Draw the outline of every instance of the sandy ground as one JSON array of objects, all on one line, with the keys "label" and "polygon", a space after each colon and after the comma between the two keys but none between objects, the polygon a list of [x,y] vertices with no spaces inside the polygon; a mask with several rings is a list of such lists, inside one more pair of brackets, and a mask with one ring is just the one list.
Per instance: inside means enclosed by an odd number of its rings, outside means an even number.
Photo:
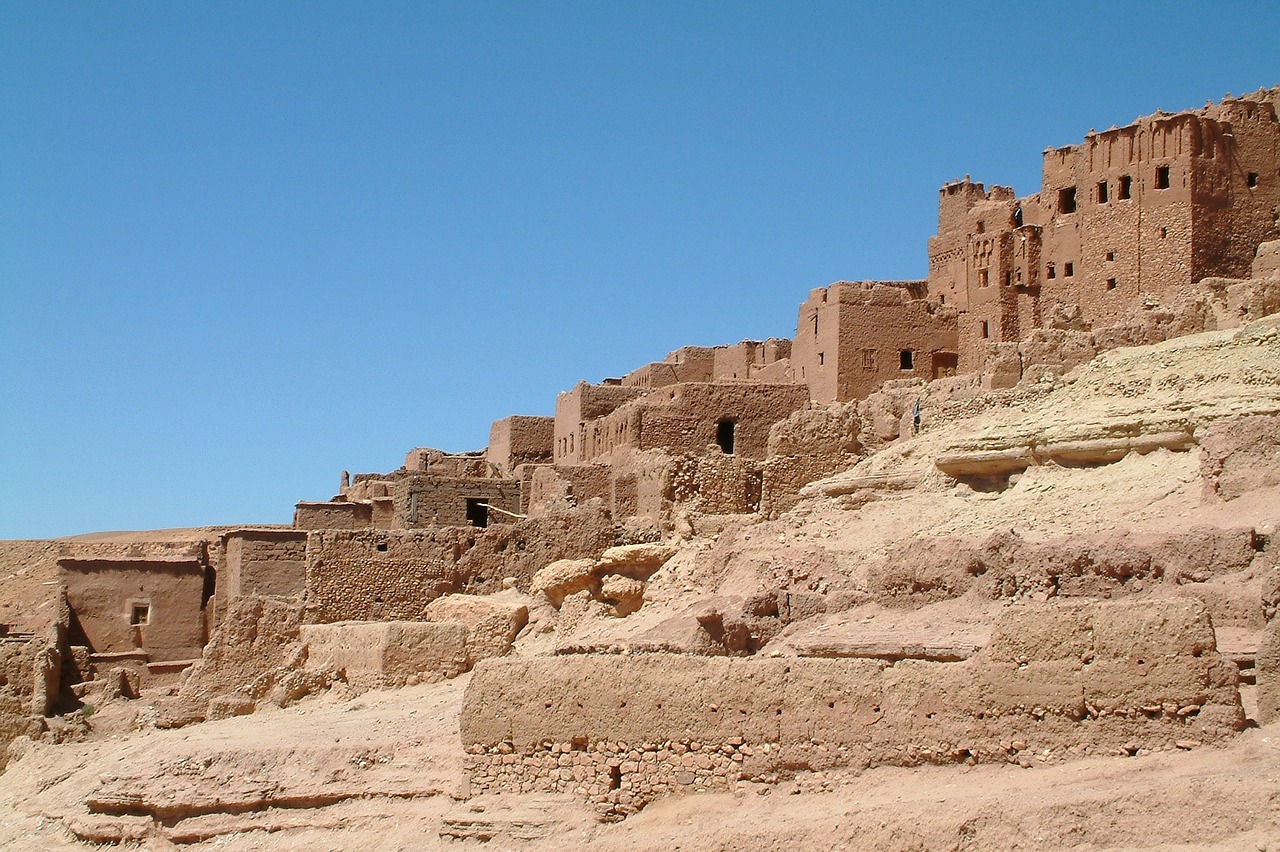
[{"label": "sandy ground", "polygon": [[[490,836],[489,848],[696,849],[1091,849],[1280,849],[1280,725],[1252,728],[1224,747],[1018,766],[880,768],[857,772],[806,773],[776,785],[741,783],[733,793],[667,797],[620,824],[596,824],[579,802],[556,796],[485,796],[467,802],[456,727],[466,676],[450,682],[342,699],[329,695],[292,708],[172,731],[147,730],[76,746],[34,746],[0,780],[0,847],[16,850],[84,850],[67,829],[92,823],[84,799],[118,778],[189,811],[224,807],[247,788],[268,791],[290,804],[242,814],[216,812],[176,821],[189,839],[205,833],[209,839],[184,845],[193,850],[407,850],[475,845]],[[171,842],[156,836],[139,844],[148,849],[172,848]]]}]

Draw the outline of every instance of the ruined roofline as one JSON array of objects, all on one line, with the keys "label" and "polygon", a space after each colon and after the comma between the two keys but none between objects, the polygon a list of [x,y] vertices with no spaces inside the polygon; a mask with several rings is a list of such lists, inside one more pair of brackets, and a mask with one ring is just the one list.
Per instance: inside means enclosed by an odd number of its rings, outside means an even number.
[{"label": "ruined roofline", "polygon": [[109,555],[87,556],[71,556],[59,557],[56,561],[61,568],[82,570],[100,566],[117,567],[123,565],[142,567],[149,565],[181,565],[202,564],[203,560],[200,554],[166,554],[147,556],[113,556]]},{"label": "ruined roofline", "polygon": [[229,538],[248,535],[259,536],[285,537],[296,536],[299,532],[297,528],[286,525],[278,525],[260,526],[255,525],[234,528],[223,533],[218,537],[224,541]]},{"label": "ruined roofline", "polygon": [[[1110,138],[1119,138],[1139,133],[1143,128],[1196,121],[1203,121],[1229,125],[1230,121],[1223,121],[1222,112],[1246,102],[1270,110],[1270,117],[1274,122],[1280,103],[1280,85],[1271,89],[1261,88],[1255,92],[1237,97],[1226,94],[1220,102],[1207,102],[1204,107],[1173,112],[1166,112],[1158,108],[1154,113],[1139,116],[1124,126],[1113,126],[1103,131],[1091,130],[1085,134],[1082,141],[1060,146],[1049,146],[1044,149],[1045,153],[1067,154],[1080,150],[1084,145]],[[1259,116],[1265,120],[1266,116]]]}]

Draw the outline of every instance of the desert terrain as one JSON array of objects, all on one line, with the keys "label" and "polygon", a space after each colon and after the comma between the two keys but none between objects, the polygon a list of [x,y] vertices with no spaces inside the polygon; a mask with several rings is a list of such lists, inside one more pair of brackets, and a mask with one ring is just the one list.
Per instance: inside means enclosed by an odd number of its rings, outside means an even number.
[{"label": "desert terrain", "polygon": [[[1237,729],[1211,740],[1177,733],[1118,739],[1105,731],[1070,745],[1000,742],[995,761],[976,743],[969,754],[936,756],[905,733],[899,758],[774,767],[709,790],[658,794],[603,821],[590,799],[570,792],[481,790],[469,768],[463,721],[469,688],[493,671],[490,661],[438,682],[368,689],[335,677],[279,702],[260,701],[252,713],[173,727],[158,726],[182,685],[135,697],[109,694],[58,721],[58,738],[15,738],[0,783],[0,847],[18,850],[86,849],[107,841],[125,848],[218,850],[489,848],[697,849],[1280,849],[1280,722],[1276,721],[1275,607],[1280,600],[1280,430],[1280,314],[1228,329],[1108,352],[1062,376],[924,406],[921,426],[867,454],[851,469],[806,486],[794,507],[777,517],[684,514],[661,546],[668,552],[639,585],[641,598],[626,608],[588,581],[576,588],[552,577],[490,595],[528,612],[504,661],[566,657],[671,660],[671,690],[680,693],[680,659],[863,660],[957,667],[982,658],[1006,617],[1037,605],[1097,601],[1162,606],[1191,602],[1210,618],[1217,651],[1229,664],[1241,707]],[[6,588],[10,607],[32,606],[47,579],[34,569]],[[1176,705],[1150,712],[1175,732],[1201,710]],[[765,593],[783,601],[766,614],[752,603]],[[1008,468],[1008,459],[1029,446],[1033,460]]]}]

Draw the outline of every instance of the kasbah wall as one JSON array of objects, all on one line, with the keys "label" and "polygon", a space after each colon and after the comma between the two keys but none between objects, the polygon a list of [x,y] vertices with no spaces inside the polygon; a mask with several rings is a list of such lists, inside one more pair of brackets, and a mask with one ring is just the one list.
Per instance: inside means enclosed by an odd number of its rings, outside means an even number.
[{"label": "kasbah wall", "polygon": [[[1102,349],[1214,328],[1280,310],[1280,243],[1280,212],[1280,86],[1184,113],[1145,115],[1126,127],[1089,133],[1080,144],[1046,150],[1040,192],[1019,199],[1011,189],[962,179],[940,188],[938,231],[927,243],[928,278],[914,281],[841,281],[811,291],[798,312],[795,338],[677,349],[662,360],[597,384],[581,383],[555,400],[554,416],[511,416],[494,422],[486,451],[456,454],[416,447],[397,471],[343,475],[335,497],[297,503],[293,527],[222,529],[173,547],[82,548],[60,555],[57,568],[65,617],[47,635],[10,636],[22,686],[0,728],[17,732],[55,702],[51,672],[74,670],[76,678],[118,671],[134,687],[166,683],[239,612],[276,612],[261,629],[283,631],[273,653],[280,657],[304,624],[423,619],[441,596],[528,588],[535,573],[555,560],[596,559],[606,548],[660,540],[682,516],[784,511],[804,484],[851,466],[863,453],[911,427],[910,407],[867,413],[860,407],[881,396],[912,395],[926,382],[1005,387],[1046,372],[1064,372]],[[503,742],[487,734],[471,743],[498,750]],[[598,768],[611,791],[618,773]],[[720,747],[739,749],[732,731]]]}]

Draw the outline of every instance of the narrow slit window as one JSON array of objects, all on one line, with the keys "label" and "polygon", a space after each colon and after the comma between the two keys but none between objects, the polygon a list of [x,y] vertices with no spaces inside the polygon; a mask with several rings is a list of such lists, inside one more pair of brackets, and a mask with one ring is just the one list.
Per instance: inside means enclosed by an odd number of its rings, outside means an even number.
[{"label": "narrow slit window", "polygon": [[988,339],[990,335],[989,332],[989,322],[986,320],[982,320],[980,323],[980,334],[983,339]]},{"label": "narrow slit window", "polygon": [[818,356],[818,363],[820,366],[825,364],[825,354],[819,351]]}]

